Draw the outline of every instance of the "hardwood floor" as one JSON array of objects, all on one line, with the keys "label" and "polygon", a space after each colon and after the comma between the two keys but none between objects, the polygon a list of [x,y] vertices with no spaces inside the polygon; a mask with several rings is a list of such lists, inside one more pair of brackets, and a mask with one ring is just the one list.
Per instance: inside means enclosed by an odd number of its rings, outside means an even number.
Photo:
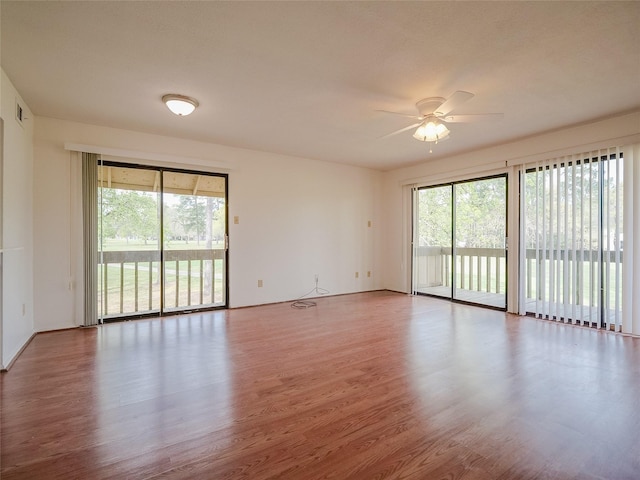
[{"label": "hardwood floor", "polygon": [[391,479],[640,479],[640,339],[502,313],[425,297],[412,297],[387,291],[319,298],[317,307],[301,310],[282,304],[117,324],[37,335],[8,373],[1,375],[1,479]]}]

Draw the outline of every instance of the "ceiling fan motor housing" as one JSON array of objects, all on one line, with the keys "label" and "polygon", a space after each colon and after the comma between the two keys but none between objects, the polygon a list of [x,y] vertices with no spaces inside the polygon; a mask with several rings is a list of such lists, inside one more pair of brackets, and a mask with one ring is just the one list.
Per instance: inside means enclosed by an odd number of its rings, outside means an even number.
[{"label": "ceiling fan motor housing", "polygon": [[422,116],[430,115],[437,111],[437,108],[441,106],[445,101],[447,99],[440,97],[430,97],[418,101],[416,104],[417,109]]}]

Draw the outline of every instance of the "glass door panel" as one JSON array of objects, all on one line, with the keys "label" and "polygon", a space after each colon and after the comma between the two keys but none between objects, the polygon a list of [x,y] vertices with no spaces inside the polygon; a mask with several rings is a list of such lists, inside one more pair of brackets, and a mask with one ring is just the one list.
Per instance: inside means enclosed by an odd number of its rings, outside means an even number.
[{"label": "glass door panel", "polygon": [[497,177],[454,184],[454,252],[455,258],[453,299],[502,308],[506,308],[506,208],[507,182],[505,176]]},{"label": "glass door panel", "polygon": [[152,170],[100,164],[98,168],[98,313],[102,320],[160,312],[160,217],[159,213],[160,197],[157,181],[159,172]]},{"label": "glass door panel", "polygon": [[210,175],[169,171],[163,171],[163,233],[164,311],[180,311],[225,305],[227,288],[226,275],[226,182],[224,177]]},{"label": "glass door panel", "polygon": [[417,209],[416,216],[417,227],[414,242],[414,292],[451,298],[452,294],[451,269],[452,258],[451,254],[452,238],[452,185],[446,185],[437,187],[422,188],[417,191],[416,205]]},{"label": "glass door panel", "polygon": [[421,188],[416,191],[414,198],[413,266],[413,292],[506,309],[506,258],[507,176],[502,176]]}]

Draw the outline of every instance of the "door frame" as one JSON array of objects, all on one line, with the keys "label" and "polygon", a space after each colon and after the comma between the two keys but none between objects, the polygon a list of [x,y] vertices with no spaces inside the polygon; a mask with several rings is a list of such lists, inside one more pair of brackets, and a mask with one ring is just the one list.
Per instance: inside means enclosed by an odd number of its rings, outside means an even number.
[{"label": "door frame", "polygon": [[[159,235],[160,267],[159,271],[160,279],[160,304],[159,311],[145,312],[114,316],[107,318],[101,317],[98,311],[98,316],[103,323],[107,323],[137,319],[141,318],[169,316],[213,310],[227,309],[229,305],[229,209],[228,201],[229,195],[228,189],[229,185],[228,174],[154,165],[138,164],[99,159],[98,166],[109,166],[122,168],[141,169],[159,172],[160,181],[159,194]],[[224,182],[224,231],[225,240],[224,257],[224,305],[194,306],[189,306],[183,309],[173,309],[165,312],[164,258],[164,230],[163,226],[164,218],[164,202],[163,198],[164,190],[163,186],[164,172],[209,176],[222,178]]]},{"label": "door frame", "polygon": [[[509,172],[502,172],[489,175],[474,177],[422,186],[416,186],[413,190],[411,205],[412,212],[411,217],[411,240],[412,244],[411,253],[411,278],[413,284],[415,277],[415,258],[413,244],[417,227],[416,223],[417,219],[417,194],[419,190],[432,188],[445,187],[451,187],[451,248],[452,254],[450,279],[451,283],[451,292],[449,297],[431,294],[424,292],[418,292],[412,284],[411,289],[415,294],[448,300],[455,303],[474,305],[501,311],[507,311],[509,299],[509,265],[510,265],[508,244],[509,230],[509,183],[510,177]],[[493,179],[504,178],[505,186],[505,234],[504,238],[505,262],[505,296],[504,306],[496,306],[455,298],[455,293],[457,288],[455,283],[457,274],[456,261],[456,240],[455,231],[456,209],[456,195],[455,186],[461,184]]]}]

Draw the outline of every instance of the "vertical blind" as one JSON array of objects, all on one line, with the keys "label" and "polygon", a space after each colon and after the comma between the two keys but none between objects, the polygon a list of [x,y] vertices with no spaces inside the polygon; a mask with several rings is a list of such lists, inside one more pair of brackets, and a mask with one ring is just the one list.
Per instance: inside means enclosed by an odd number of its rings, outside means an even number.
[{"label": "vertical blind", "polygon": [[632,144],[624,146],[624,163],[625,167],[624,176],[626,181],[624,195],[624,249],[625,253],[623,257],[624,269],[622,286],[623,294],[623,307],[622,332],[636,335],[640,335],[640,299],[638,293],[640,289],[640,144]]},{"label": "vertical blind", "polygon": [[99,323],[97,302],[97,250],[98,200],[97,195],[98,155],[89,153],[82,153],[82,170],[83,180],[82,185],[83,207],[83,239],[84,261],[84,326],[93,326]]},{"label": "vertical blind", "polygon": [[624,251],[623,220],[623,156],[619,147],[586,153],[559,157],[527,166],[523,176],[522,201],[522,240],[524,247],[524,293],[523,298],[526,311],[538,317],[621,331],[622,318],[622,266]]}]

